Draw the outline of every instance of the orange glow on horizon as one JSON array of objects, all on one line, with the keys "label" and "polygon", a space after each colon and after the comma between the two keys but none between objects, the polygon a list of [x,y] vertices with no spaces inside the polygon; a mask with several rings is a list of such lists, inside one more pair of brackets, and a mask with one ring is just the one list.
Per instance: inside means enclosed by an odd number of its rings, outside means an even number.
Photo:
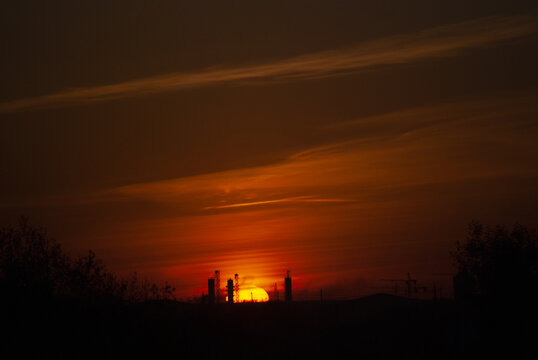
[{"label": "orange glow on horizon", "polygon": [[[535,104],[535,96],[510,102],[474,101],[400,110],[337,124],[327,129],[358,135],[353,141],[343,139],[295,153],[278,162],[177,178],[126,185],[101,191],[86,200],[97,207],[102,201],[118,207],[150,204],[163,213],[148,217],[146,210],[139,209],[138,217],[128,221],[112,223],[110,232],[100,240],[102,244],[114,244],[114,248],[104,247],[111,259],[126,259],[123,270],[140,269],[151,276],[172,282],[177,289],[177,296],[185,298],[202,294],[213,269],[219,269],[224,279],[238,272],[245,290],[256,285],[270,289],[276,281],[281,287],[285,269],[291,269],[305,279],[304,287],[314,293],[321,287],[335,286],[339,289],[324,291],[328,296],[353,298],[373,288],[362,280],[404,275],[410,263],[415,264],[412,272],[428,276],[431,272],[420,253],[439,253],[443,268],[450,268],[448,251],[461,230],[446,223],[436,224],[435,218],[454,217],[458,223],[464,222],[463,207],[469,216],[480,209],[461,204],[479,204],[473,200],[479,183],[485,194],[499,193],[497,178],[514,172],[513,162],[491,162],[482,157],[483,124],[491,119],[490,136],[506,137],[504,123],[496,123],[498,113],[519,115],[521,103]],[[371,141],[362,141],[362,131],[372,128]],[[354,281],[360,283],[350,296],[347,291],[347,284]],[[393,129],[382,141],[377,141],[382,128]],[[536,116],[529,110],[523,119],[530,123]],[[247,290],[239,301],[251,301],[251,294]],[[466,128],[459,126],[462,114],[466,114]],[[515,149],[526,154],[533,153],[522,147]],[[515,190],[513,196],[523,196]],[[430,241],[434,232],[436,241]],[[513,151],[507,144],[506,151]]]}]

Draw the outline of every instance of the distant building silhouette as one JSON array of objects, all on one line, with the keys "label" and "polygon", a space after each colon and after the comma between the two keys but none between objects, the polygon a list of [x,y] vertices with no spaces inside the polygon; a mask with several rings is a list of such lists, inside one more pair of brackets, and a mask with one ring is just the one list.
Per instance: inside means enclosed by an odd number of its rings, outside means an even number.
[{"label": "distant building silhouette", "polygon": [[285,301],[287,302],[291,302],[292,300],[292,280],[290,275],[290,271],[288,269],[287,274],[287,275],[285,279]]},{"label": "distant building silhouette", "polygon": [[215,279],[213,278],[209,278],[208,281],[208,303],[210,304],[214,304],[215,302]]}]

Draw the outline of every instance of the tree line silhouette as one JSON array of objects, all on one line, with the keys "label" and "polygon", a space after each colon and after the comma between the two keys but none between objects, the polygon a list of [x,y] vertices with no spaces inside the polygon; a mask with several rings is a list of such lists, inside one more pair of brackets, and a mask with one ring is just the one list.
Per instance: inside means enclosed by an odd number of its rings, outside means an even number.
[{"label": "tree line silhouette", "polygon": [[458,272],[455,280],[460,281],[462,286],[461,291],[463,297],[479,297],[490,301],[505,302],[512,298],[521,301],[536,299],[538,288],[538,243],[536,231],[516,223],[511,229],[505,225],[485,226],[477,221],[471,221],[468,226],[468,234],[465,240],[456,242],[456,250],[451,254]]},{"label": "tree line silhouette", "polygon": [[173,299],[174,288],[167,283],[160,285],[140,280],[135,272],[126,278],[120,278],[108,270],[101,259],[91,250],[84,256],[73,258],[65,252],[57,241],[49,236],[44,228],[32,226],[27,217],[22,217],[17,226],[10,226],[0,229],[0,278],[4,288],[8,288],[12,291],[38,298],[45,298],[50,297],[83,299],[87,301],[125,301],[133,303],[151,300],[166,299]]}]

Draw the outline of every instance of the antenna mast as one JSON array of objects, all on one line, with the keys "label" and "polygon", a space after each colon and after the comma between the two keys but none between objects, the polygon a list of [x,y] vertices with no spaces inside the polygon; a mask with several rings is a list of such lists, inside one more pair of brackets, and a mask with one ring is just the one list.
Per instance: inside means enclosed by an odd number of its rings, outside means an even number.
[{"label": "antenna mast", "polygon": [[235,302],[239,303],[239,277],[237,273],[234,275],[235,281],[235,289],[234,287],[235,295]]}]

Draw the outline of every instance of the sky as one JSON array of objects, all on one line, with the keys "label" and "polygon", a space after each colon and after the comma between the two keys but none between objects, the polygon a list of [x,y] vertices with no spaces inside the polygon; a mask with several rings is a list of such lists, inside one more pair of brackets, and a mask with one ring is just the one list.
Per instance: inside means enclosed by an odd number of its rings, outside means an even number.
[{"label": "sky", "polygon": [[403,279],[409,273],[424,287],[441,287],[450,295],[450,275],[455,272],[450,255],[457,240],[465,240],[467,225],[473,219],[489,224],[538,226],[538,6],[535,1],[368,1],[46,1],[20,1],[3,4],[0,14],[0,78],[0,225],[14,224],[21,215],[28,215],[33,224],[42,225],[75,257],[91,249],[114,271],[124,275],[135,271],[145,279],[173,284],[180,299],[198,297],[217,268],[224,280],[238,273],[242,287],[282,288],[286,270],[291,270],[297,299],[315,299],[322,287],[325,298],[346,299],[392,289],[392,284],[381,279]]}]

